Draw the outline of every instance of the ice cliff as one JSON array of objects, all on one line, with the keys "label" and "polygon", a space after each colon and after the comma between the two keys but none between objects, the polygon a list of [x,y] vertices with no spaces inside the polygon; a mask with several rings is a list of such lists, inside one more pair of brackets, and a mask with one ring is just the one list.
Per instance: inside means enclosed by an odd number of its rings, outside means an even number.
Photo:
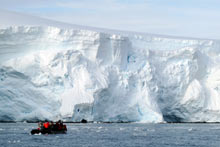
[{"label": "ice cliff", "polygon": [[67,28],[63,28],[44,26],[13,26],[11,27],[1,27],[0,32],[0,121],[45,120],[43,119],[56,120],[61,118],[70,121],[80,121],[85,118],[90,121],[113,122],[214,122],[220,122],[220,41],[214,40],[178,38],[155,35],[150,35],[137,33],[115,32],[105,32],[86,29]]}]

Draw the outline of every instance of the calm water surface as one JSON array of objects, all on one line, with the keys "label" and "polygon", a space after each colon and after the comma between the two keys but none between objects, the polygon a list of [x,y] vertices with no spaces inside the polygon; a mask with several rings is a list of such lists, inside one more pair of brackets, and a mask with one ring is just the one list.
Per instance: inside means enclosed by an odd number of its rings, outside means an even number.
[{"label": "calm water surface", "polygon": [[32,129],[37,127],[37,124],[23,123],[0,123],[0,147],[20,147],[18,146],[26,147],[35,147],[39,146],[42,147],[46,146],[63,147],[126,147],[165,147],[163,146],[171,147],[175,147],[179,146],[184,147],[220,147],[220,124],[134,124],[71,124],[67,124],[68,131],[67,134],[51,135],[30,135],[30,132]]}]

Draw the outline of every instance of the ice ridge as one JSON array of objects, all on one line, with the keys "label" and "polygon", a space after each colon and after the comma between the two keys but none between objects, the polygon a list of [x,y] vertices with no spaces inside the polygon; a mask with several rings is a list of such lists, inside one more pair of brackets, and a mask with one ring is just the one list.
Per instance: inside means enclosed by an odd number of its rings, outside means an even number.
[{"label": "ice ridge", "polygon": [[42,120],[47,119],[51,120],[64,119],[71,121],[81,121],[83,118],[89,121],[112,122],[197,122],[220,122],[220,67],[219,63],[220,59],[220,42],[216,40],[210,40],[178,38],[140,34],[128,34],[104,33],[92,30],[74,29],[63,29],[55,27],[19,26],[0,28],[0,121],[7,121]]}]

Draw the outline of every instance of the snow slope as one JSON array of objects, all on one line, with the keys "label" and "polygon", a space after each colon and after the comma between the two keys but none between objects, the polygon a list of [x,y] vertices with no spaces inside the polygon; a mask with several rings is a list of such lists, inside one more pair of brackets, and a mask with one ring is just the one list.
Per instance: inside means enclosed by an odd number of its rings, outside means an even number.
[{"label": "snow slope", "polygon": [[[31,21],[28,16],[16,14],[23,18],[21,22],[13,24],[22,26],[15,26],[8,22],[1,26],[0,35],[0,121],[6,121],[41,120],[45,119],[56,120],[61,118],[71,121],[80,121],[84,119],[92,121],[119,122],[161,122],[165,121],[172,122],[220,122],[220,41],[216,40],[189,39],[177,37],[171,37],[136,33],[120,32],[84,27],[80,28],[76,26],[59,23],[60,27],[55,22],[43,19],[32,17]],[[15,14],[4,11],[5,15],[0,15],[14,17]]]}]

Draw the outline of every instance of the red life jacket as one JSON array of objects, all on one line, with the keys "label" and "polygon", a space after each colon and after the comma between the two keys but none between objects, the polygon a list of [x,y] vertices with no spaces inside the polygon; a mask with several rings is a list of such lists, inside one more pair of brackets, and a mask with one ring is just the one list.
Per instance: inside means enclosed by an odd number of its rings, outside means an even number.
[{"label": "red life jacket", "polygon": [[47,122],[43,124],[44,126],[44,128],[49,128],[49,122]]},{"label": "red life jacket", "polygon": [[59,123],[58,129],[61,130],[62,128],[60,124]]}]

